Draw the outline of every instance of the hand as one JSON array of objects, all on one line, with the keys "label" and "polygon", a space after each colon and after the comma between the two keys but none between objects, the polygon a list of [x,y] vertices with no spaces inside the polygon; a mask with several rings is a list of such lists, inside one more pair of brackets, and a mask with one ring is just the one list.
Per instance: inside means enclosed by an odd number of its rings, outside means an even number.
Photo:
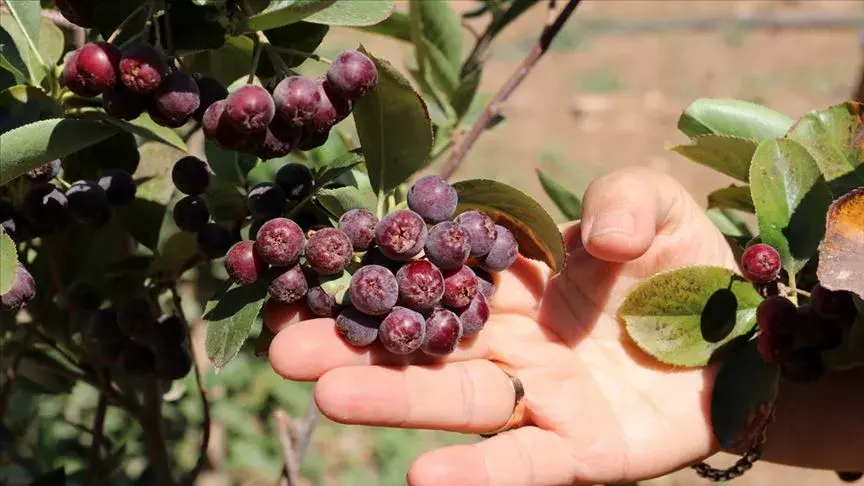
[{"label": "hand", "polygon": [[676,470],[717,452],[707,413],[716,367],[673,371],[642,352],[627,336],[615,315],[622,301],[637,282],[660,271],[691,264],[706,264],[737,268],[728,244],[683,187],[669,177],[646,169],[625,169],[596,180],[585,193],[583,221],[562,228],[568,255],[566,268],[552,279],[546,266],[521,259],[508,271],[497,275],[492,317],[478,337],[439,363],[420,355],[400,359],[374,348],[359,351],[343,343],[329,319],[304,320],[295,308],[268,308],[264,322],[277,333],[268,352],[275,371],[291,380],[318,380],[314,396],[324,415],[340,423],[446,430],[474,434],[491,431],[505,424],[513,411],[514,391],[510,380],[492,360],[509,366],[524,385],[527,410],[522,426],[470,445],[450,446],[419,456],[408,472],[409,485],[453,484],[474,486],[590,484],[640,480]]}]

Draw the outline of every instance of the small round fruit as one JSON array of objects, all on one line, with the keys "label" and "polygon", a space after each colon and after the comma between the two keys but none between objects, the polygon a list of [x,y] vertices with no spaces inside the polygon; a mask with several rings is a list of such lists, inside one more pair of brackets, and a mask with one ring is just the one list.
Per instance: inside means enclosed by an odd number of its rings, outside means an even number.
[{"label": "small round fruit", "polygon": [[137,187],[131,175],[127,172],[120,170],[109,170],[103,172],[98,182],[99,186],[105,191],[109,202],[112,205],[120,206],[130,204],[136,197]]},{"label": "small round fruit", "polygon": [[349,100],[355,100],[369,93],[377,83],[378,79],[377,69],[373,61],[361,52],[352,50],[340,53],[333,61],[327,73],[327,79],[336,91]]},{"label": "small round fruit", "polygon": [[172,314],[163,314],[157,320],[156,332],[157,338],[157,345],[162,346],[177,346],[181,345],[186,341],[188,332],[186,325],[180,317]]},{"label": "small round fruit", "polygon": [[390,259],[401,261],[407,261],[419,254],[425,244],[428,233],[427,227],[420,215],[411,210],[404,209],[391,212],[381,220],[376,229],[376,242],[381,252]]},{"label": "small round fruit", "polygon": [[822,356],[818,351],[812,350],[803,350],[796,353],[781,365],[782,376],[791,381],[802,383],[808,383],[818,380],[825,372],[825,365]]},{"label": "small round fruit", "polygon": [[77,62],[80,54],[80,49],[71,53],[66,60],[61,76],[61,83],[67,88],[77,95],[88,98],[96,96],[100,93],[92,88],[79,70]]},{"label": "small round fruit", "polygon": [[811,290],[811,301],[814,311],[821,317],[828,319],[838,319],[851,320],[857,313],[857,309],[855,305],[852,293],[844,291],[832,291],[827,289],[820,284],[816,284]]},{"label": "small round fruit", "polygon": [[406,355],[417,351],[423,343],[426,332],[426,324],[424,316],[418,312],[403,307],[395,306],[379,325],[378,338],[385,349],[397,355]]},{"label": "small round fruit", "polygon": [[253,217],[260,218],[272,218],[281,215],[286,203],[286,196],[281,187],[275,184],[267,182],[263,182],[252,187],[247,196],[247,205]]},{"label": "small round fruit", "polygon": [[56,159],[52,161],[30,170],[25,174],[26,178],[32,182],[41,183],[49,182],[52,179],[58,175],[62,167],[61,159]]},{"label": "small round fruit", "polygon": [[381,319],[377,317],[372,316],[362,313],[356,309],[350,307],[343,310],[336,319],[335,328],[338,333],[349,345],[357,347],[365,347],[371,345],[378,337]]},{"label": "small round fruit", "polygon": [[275,267],[292,267],[296,265],[305,248],[306,238],[300,226],[290,219],[280,217],[272,219],[263,224],[256,235],[255,250],[264,262]]},{"label": "small round fruit", "polygon": [[490,309],[486,298],[482,293],[478,292],[471,301],[468,306],[459,313],[459,317],[463,325],[463,337],[472,337],[479,333],[484,327],[490,316]]},{"label": "small round fruit", "polygon": [[196,238],[197,248],[201,254],[210,259],[216,259],[225,256],[235,241],[230,230],[216,223],[208,223],[198,231]]},{"label": "small round fruit", "polygon": [[795,317],[793,332],[796,349],[814,349],[822,351],[827,351],[835,348],[842,343],[843,333],[841,327],[836,320],[825,319],[818,315],[810,304],[805,304],[798,307]]},{"label": "small round fruit", "polygon": [[316,114],[321,100],[321,94],[318,89],[318,85],[311,79],[301,76],[289,76],[281,81],[274,90],[273,95],[276,111],[276,117],[297,127],[305,126]]},{"label": "small round fruit", "polygon": [[470,246],[470,256],[475,257],[482,257],[489,253],[497,237],[497,232],[495,224],[491,218],[484,214],[478,211],[467,211],[459,215],[455,220],[468,235]]},{"label": "small round fruit", "polygon": [[249,285],[263,277],[267,270],[267,266],[254,250],[254,242],[246,240],[235,243],[227,253],[225,261],[225,267],[228,274],[235,282],[241,285]]},{"label": "small round fruit", "polygon": [[3,309],[12,310],[18,309],[27,305],[35,297],[36,293],[35,281],[27,269],[19,262],[17,262],[17,268],[13,282],[8,291],[0,296],[0,305]]},{"label": "small round fruit", "polygon": [[123,51],[119,64],[120,78],[123,85],[131,91],[142,94],[151,93],[161,85],[166,76],[168,69],[166,62],[159,52],[151,46],[146,44],[139,44],[131,46]]},{"label": "small round fruit", "polygon": [[251,84],[247,84],[237,89],[226,98],[224,116],[239,132],[247,134],[264,131],[272,121],[275,115],[275,105],[272,97],[263,87]]},{"label": "small round fruit", "polygon": [[516,259],[518,255],[518,243],[512,233],[506,227],[499,225],[495,225],[496,231],[496,238],[490,250],[482,259],[482,267],[488,271],[502,271],[507,269]]},{"label": "small round fruit", "polygon": [[340,217],[338,224],[339,229],[345,233],[349,238],[355,251],[367,251],[375,237],[375,232],[378,222],[378,218],[371,212],[361,208],[349,210]]},{"label": "small round fruit", "polygon": [[58,188],[50,183],[32,185],[25,195],[22,207],[24,213],[32,227],[41,233],[53,233],[65,228],[69,221],[68,202],[66,196]]},{"label": "small round fruit", "polygon": [[311,170],[307,167],[298,163],[290,163],[283,166],[278,170],[274,181],[281,187],[290,201],[299,201],[310,195],[314,189],[315,185],[315,181]]},{"label": "small round fruit", "polygon": [[191,371],[193,363],[191,355],[185,346],[164,346],[157,349],[155,356],[155,360],[154,367],[156,375],[159,379],[169,381],[178,380],[184,377]]},{"label": "small round fruit", "polygon": [[789,359],[793,352],[795,347],[794,342],[794,335],[783,333],[776,334],[761,332],[757,337],[757,349],[760,355],[765,362],[776,364],[782,363]]},{"label": "small round fruit", "polygon": [[85,281],[77,281],[67,288],[68,303],[71,311],[75,313],[88,314],[98,310],[103,300],[99,292],[93,284]]},{"label": "small round fruit", "polygon": [[120,358],[121,367],[127,374],[135,376],[142,376],[154,374],[155,369],[155,355],[151,349],[134,341],[127,341],[124,346]]},{"label": "small round fruit", "polygon": [[102,94],[103,107],[108,115],[123,120],[134,120],[143,114],[146,109],[146,105],[145,100],[142,96],[127,89],[123,85],[119,84],[114,87],[105,90]]},{"label": "small round fruit", "polygon": [[200,231],[208,222],[210,218],[210,213],[206,203],[200,196],[186,196],[175,204],[172,214],[177,227],[183,231],[195,233]]},{"label": "small round fruit", "polygon": [[429,261],[423,260],[415,260],[407,263],[400,268],[396,274],[397,283],[399,288],[399,301],[405,306],[412,309],[422,311],[432,309],[440,303],[444,294],[444,278],[441,271]]},{"label": "small round fruit", "polygon": [[396,304],[399,293],[398,284],[395,277],[391,271],[384,267],[376,265],[368,265],[360,268],[353,274],[349,289],[349,296],[351,304],[361,312],[371,315],[383,315],[390,311]]},{"label": "small round fruit", "polygon": [[174,165],[172,169],[172,180],[176,188],[181,192],[190,196],[196,196],[205,192],[208,188],[211,181],[212,173],[207,163],[195,156],[189,155],[178,160]]},{"label": "small round fruit", "polygon": [[462,308],[468,305],[477,293],[477,277],[471,268],[464,265],[458,269],[443,271],[444,281],[444,290],[443,301],[444,305],[453,308]]},{"label": "small round fruit", "polygon": [[467,261],[470,250],[470,245],[468,235],[457,223],[450,221],[445,221],[437,224],[429,231],[425,246],[425,255],[428,260],[443,270],[459,268]]},{"label": "small round fruit", "polygon": [[119,327],[117,319],[118,315],[115,308],[108,308],[99,310],[92,314],[88,321],[84,334],[87,339],[91,341],[103,343],[111,346],[115,346],[127,340],[128,338]]},{"label": "small round fruit", "polygon": [[463,330],[462,323],[457,315],[451,311],[443,308],[435,308],[426,320],[426,333],[420,349],[425,353],[432,356],[445,356],[451,354],[455,349],[463,334]]},{"label": "small round fruit", "polygon": [[102,92],[117,85],[119,77],[119,71],[120,51],[112,44],[106,42],[99,41],[88,43],[81,48],[77,57],[77,73],[81,78],[86,90],[91,91]]},{"label": "small round fruit", "polygon": [[206,138],[213,141],[222,148],[229,149],[236,149],[244,144],[249,136],[241,133],[230,124],[224,116],[226,100],[220,100],[213,103],[205,112],[202,118],[202,129]]},{"label": "small round fruit", "polygon": [[308,282],[299,264],[289,268],[281,268],[276,270],[276,274],[268,286],[268,293],[271,298],[279,302],[286,304],[290,304],[298,301],[304,297],[308,291]]},{"label": "small round fruit", "polygon": [[199,107],[193,115],[194,120],[201,122],[206,111],[213,103],[227,98],[229,94],[224,85],[214,78],[195,74],[193,77],[198,85],[200,100]]},{"label": "small round fruit", "polygon": [[770,245],[762,243],[757,243],[745,249],[741,257],[741,266],[742,272],[745,278],[755,284],[766,284],[775,280],[779,275],[781,268],[781,260],[778,251]]},{"label": "small round fruit", "polygon": [[306,250],[306,258],[310,267],[320,275],[333,275],[341,272],[350,262],[353,254],[351,242],[346,234],[335,228],[324,228],[313,233],[307,241]]},{"label": "small round fruit", "polygon": [[96,182],[80,180],[73,183],[67,190],[65,195],[67,199],[69,212],[76,220],[83,222],[90,222],[98,220],[104,213],[110,210],[110,206],[105,192]]},{"label": "small round fruit", "polygon": [[339,311],[340,307],[337,302],[334,296],[330,294],[323,288],[319,285],[310,288],[307,293],[306,298],[307,304],[310,310],[316,315],[320,317],[335,317]]},{"label": "small round fruit", "polygon": [[200,95],[197,84],[191,76],[181,71],[175,71],[165,77],[164,82],[153,92],[151,103],[148,107],[148,113],[161,125],[172,128],[178,128],[188,122],[200,105]]},{"label": "small round fruit", "polygon": [[257,156],[263,160],[268,160],[283,157],[291,153],[299,140],[302,133],[302,129],[298,127],[292,127],[285,122],[279,119],[274,119],[268,127],[262,132],[257,132],[250,136],[253,151]]},{"label": "small round fruit", "polygon": [[420,178],[409,188],[407,199],[408,207],[422,217],[428,223],[435,224],[452,218],[458,203],[458,196],[454,188],[439,176],[435,175],[429,175]]},{"label": "small round fruit", "polygon": [[797,308],[793,303],[784,297],[780,296],[770,296],[757,305],[756,318],[757,324],[762,332],[766,332],[774,334],[787,333],[795,326],[796,312]]},{"label": "small round fruit", "polygon": [[496,289],[492,275],[481,268],[472,268],[472,269],[477,277],[477,286],[478,292],[483,294],[488,300],[492,298],[495,293]]},{"label": "small round fruit", "polygon": [[305,130],[296,146],[297,149],[303,151],[308,151],[323,146],[327,141],[329,137],[329,132],[320,133],[307,133]]},{"label": "small round fruit", "polygon": [[120,307],[117,316],[117,323],[121,331],[127,336],[131,338],[146,341],[152,338],[155,334],[157,324],[155,315],[152,304],[147,300],[143,298],[133,298]]},{"label": "small round fruit", "polygon": [[310,135],[313,134],[325,135],[330,129],[349,115],[353,108],[352,103],[347,99],[334,91],[325,78],[318,78],[314,80],[318,88],[320,100],[316,114],[306,126],[309,128]]},{"label": "small round fruit", "polygon": [[55,5],[65,19],[71,23],[83,28],[89,28],[96,27],[95,7],[97,2],[93,0],[55,0]]}]

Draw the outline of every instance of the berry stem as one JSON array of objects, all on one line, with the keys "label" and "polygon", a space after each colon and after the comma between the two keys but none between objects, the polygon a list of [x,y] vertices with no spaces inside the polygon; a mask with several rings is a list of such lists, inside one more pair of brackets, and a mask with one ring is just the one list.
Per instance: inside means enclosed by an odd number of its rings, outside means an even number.
[{"label": "berry stem", "polygon": [[547,51],[554,39],[561,30],[563,26],[581,2],[581,0],[569,0],[565,6],[547,23],[535,45],[513,74],[487,104],[482,114],[465,137],[453,150],[449,158],[440,171],[440,176],[446,180],[452,177],[464,161],[468,152],[490,123],[500,111],[501,106],[524,80],[534,67]]},{"label": "berry stem", "polygon": [[[255,31],[255,35],[257,40],[266,50],[269,58],[274,67],[279,70],[282,74],[287,76],[291,73],[291,69],[287,65],[278,53],[266,35],[261,31]],[[240,6],[247,17],[252,15],[252,11],[246,0],[240,0]]]},{"label": "berry stem", "polygon": [[129,23],[133,19],[141,12],[146,8],[152,8],[152,2],[147,2],[141,4],[132,11],[118,26],[112,33],[107,40],[108,43],[114,44],[117,37],[121,34],[123,30]]},{"label": "berry stem", "polygon": [[54,177],[64,190],[68,190],[71,186],[71,184],[63,178],[59,176]]},{"label": "berry stem", "polygon": [[789,272],[789,278],[788,289],[792,291],[787,293],[788,297],[793,304],[798,305],[798,290],[796,286],[796,276],[793,272]]},{"label": "berry stem", "polygon": [[258,66],[260,59],[262,48],[263,47],[258,36],[253,39],[254,46],[252,62],[251,69],[247,79],[247,84],[252,84],[256,75]]},{"label": "berry stem", "polygon": [[304,57],[320,62],[328,64],[332,63],[331,59],[321,56],[317,54],[299,50],[291,48],[273,46],[272,49],[276,51],[276,52],[294,55],[298,55]]},{"label": "berry stem", "polygon": [[166,48],[168,53],[173,57],[174,55],[173,32],[171,26],[169,13],[171,8],[170,4],[164,12],[164,23],[166,27]]},{"label": "berry stem", "polygon": [[[106,394],[100,391],[95,418],[92,430],[92,441],[90,447],[90,453],[88,461],[87,475],[85,481],[85,485],[98,484],[101,459],[101,451],[104,434],[104,425],[107,406],[107,398]],[[110,371],[105,368],[99,376],[110,382]]]}]

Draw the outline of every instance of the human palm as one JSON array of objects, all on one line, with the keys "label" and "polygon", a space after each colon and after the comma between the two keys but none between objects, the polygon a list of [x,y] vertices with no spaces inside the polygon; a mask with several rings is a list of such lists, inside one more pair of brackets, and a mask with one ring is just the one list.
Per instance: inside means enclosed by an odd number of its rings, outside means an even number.
[{"label": "human palm", "polygon": [[674,370],[653,360],[630,341],[615,315],[623,300],[636,283],[658,272],[693,263],[735,267],[734,259],[721,235],[685,191],[670,178],[642,169],[632,169],[612,174],[595,182],[586,193],[583,223],[562,228],[568,253],[566,267],[553,278],[546,267],[520,258],[510,270],[497,275],[490,320],[477,338],[463,345],[442,361],[420,356],[396,357],[374,348],[359,351],[341,342],[329,319],[304,320],[291,309],[270,310],[264,322],[278,332],[269,352],[273,369],[291,380],[317,380],[316,400],[323,413],[337,422],[480,433],[496,429],[505,423],[513,410],[514,391],[508,378],[492,361],[507,365],[524,384],[527,411],[521,427],[473,444],[449,447],[426,453],[415,462],[408,475],[409,484],[510,485],[590,484],[641,479],[660,475],[709,455],[715,449],[707,413],[715,369]]}]

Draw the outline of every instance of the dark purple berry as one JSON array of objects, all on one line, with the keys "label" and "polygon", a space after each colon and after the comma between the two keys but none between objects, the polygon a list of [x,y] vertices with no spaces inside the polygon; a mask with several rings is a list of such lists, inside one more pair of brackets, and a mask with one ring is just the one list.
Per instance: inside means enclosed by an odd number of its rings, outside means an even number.
[{"label": "dark purple berry", "polygon": [[433,308],[441,302],[444,294],[444,278],[441,271],[427,260],[416,260],[405,264],[395,273],[399,289],[399,301],[405,306],[415,310],[428,310]]},{"label": "dark purple berry", "polygon": [[350,263],[353,253],[351,242],[346,234],[335,228],[324,228],[313,233],[307,241],[306,250],[306,256],[309,266],[320,275],[333,275],[341,272]]},{"label": "dark purple berry", "polygon": [[241,285],[248,285],[253,283],[263,276],[267,270],[267,266],[254,250],[254,241],[239,241],[231,247],[227,253],[225,261],[225,268],[230,277],[237,283]]},{"label": "dark purple berry", "polygon": [[472,268],[472,269],[477,277],[477,288],[478,292],[483,294],[488,300],[492,298],[496,290],[493,277],[490,273],[480,268]]},{"label": "dark purple berry", "polygon": [[303,126],[316,115],[321,98],[321,94],[315,81],[301,76],[289,76],[281,81],[273,91],[273,97],[278,118],[295,126],[299,127]]},{"label": "dark purple berry", "polygon": [[781,366],[782,376],[787,379],[795,382],[806,383],[815,381],[825,373],[825,365],[821,354],[815,350],[802,350],[794,353],[792,357],[786,361]]},{"label": "dark purple berry", "polygon": [[23,211],[32,227],[42,233],[51,233],[61,230],[67,225],[69,220],[68,203],[66,196],[54,185],[46,183],[33,185],[26,194],[23,203]]},{"label": "dark purple berry", "polygon": [[284,192],[279,185],[267,182],[256,184],[249,192],[247,203],[252,216],[258,218],[272,218],[281,215],[286,203],[286,197]]},{"label": "dark purple berry", "polygon": [[151,46],[144,44],[137,44],[124,50],[119,62],[120,78],[124,86],[133,92],[142,94],[151,93],[161,85],[166,76],[168,66],[159,52]]},{"label": "dark purple berry", "polygon": [[174,165],[172,169],[172,180],[176,188],[183,193],[192,196],[196,196],[205,192],[208,188],[211,182],[212,172],[207,163],[195,156],[189,155],[178,160]]},{"label": "dark purple berry", "polygon": [[312,173],[308,167],[298,163],[290,163],[283,166],[278,170],[274,181],[281,187],[290,201],[299,201],[307,197],[313,192],[315,185],[315,181]]},{"label": "dark purple berry", "polygon": [[10,310],[18,309],[27,305],[35,297],[36,293],[35,281],[27,269],[19,262],[17,262],[17,270],[12,284],[9,290],[0,296],[0,307]]},{"label": "dark purple berry", "polygon": [[327,292],[324,288],[319,285],[310,288],[306,296],[307,304],[310,310],[316,315],[320,317],[335,317],[340,309],[335,297]]},{"label": "dark purple berry", "polygon": [[762,359],[766,362],[776,364],[782,363],[789,359],[795,348],[794,335],[787,333],[772,333],[762,331],[757,337],[757,349]]},{"label": "dark purple berry", "polygon": [[198,75],[193,75],[194,80],[195,79],[199,89],[200,100],[199,107],[192,117],[197,121],[202,121],[204,114],[209,107],[216,102],[227,98],[229,94],[225,86],[217,80],[211,77]]},{"label": "dark purple berry", "polygon": [[119,206],[131,203],[135,198],[137,187],[131,175],[127,172],[120,170],[108,170],[103,173],[98,182],[99,186],[105,191],[110,204]]},{"label": "dark purple berry", "polygon": [[70,54],[65,62],[63,71],[61,75],[61,83],[72,92],[80,96],[89,98],[97,95],[100,93],[91,87],[79,70],[77,65],[80,49]]},{"label": "dark purple berry", "polygon": [[458,269],[443,271],[444,281],[444,290],[443,301],[444,305],[454,308],[462,308],[468,305],[477,293],[477,277],[471,268],[464,265]]},{"label": "dark purple berry", "polygon": [[471,301],[468,306],[460,312],[459,317],[463,325],[463,337],[471,337],[477,334],[482,330],[489,318],[490,312],[489,306],[486,298],[482,293],[478,292]]},{"label": "dark purple berry", "polygon": [[89,319],[85,331],[85,336],[89,341],[100,342],[108,345],[115,346],[126,341],[127,337],[120,328],[118,324],[118,314],[115,308],[107,308],[96,311]]},{"label": "dark purple berry", "polygon": [[490,250],[482,259],[482,267],[488,271],[502,271],[508,268],[516,259],[518,255],[518,243],[512,233],[506,227],[499,225],[495,225],[497,235]]},{"label": "dark purple berry", "polygon": [[323,146],[327,141],[329,137],[329,132],[319,133],[308,133],[304,132],[296,147],[298,150],[307,151]]},{"label": "dark purple berry", "polygon": [[321,134],[325,134],[334,126],[349,115],[353,108],[352,103],[334,91],[325,78],[317,78],[314,81],[318,87],[320,98],[317,111],[308,126],[311,133]]},{"label": "dark purple berry", "polygon": [[155,362],[154,366],[156,375],[159,379],[169,381],[178,380],[184,377],[191,371],[193,363],[191,355],[185,346],[164,346],[158,348],[155,357]]},{"label": "dark purple berry", "polygon": [[72,184],[66,192],[69,212],[76,220],[83,222],[90,222],[98,220],[102,215],[110,210],[109,203],[105,191],[95,182],[81,180]]},{"label": "dark purple berry", "polygon": [[757,305],[756,316],[756,321],[760,331],[773,334],[788,333],[794,328],[797,308],[793,303],[784,297],[780,296],[769,296]]},{"label": "dark purple berry", "polygon": [[30,170],[25,174],[28,180],[39,183],[44,183],[49,181],[58,175],[62,167],[60,159],[56,159],[52,161]]},{"label": "dark purple berry", "polygon": [[166,77],[163,83],[153,92],[151,102],[148,108],[148,112],[157,123],[170,128],[178,128],[188,122],[200,105],[200,95],[197,84],[191,76],[181,71],[174,71]]},{"label": "dark purple berry", "polygon": [[163,314],[157,319],[156,332],[158,342],[157,345],[162,346],[177,346],[181,345],[186,341],[188,331],[186,325],[180,317],[172,314]]},{"label": "dark purple berry", "polygon": [[396,304],[399,294],[398,284],[395,277],[391,271],[384,267],[375,265],[361,267],[353,274],[349,290],[350,303],[361,312],[371,315],[383,315],[390,311]]},{"label": "dark purple berry", "polygon": [[794,335],[795,347],[798,349],[810,348],[825,351],[833,349],[840,345],[842,341],[842,331],[841,326],[837,324],[837,321],[823,318],[817,314],[811,304],[804,304],[797,308],[797,312],[792,321],[792,332]]},{"label": "dark purple berry", "polygon": [[280,217],[272,219],[263,224],[257,234],[255,244],[255,250],[258,254],[267,264],[277,267],[292,267],[296,265],[306,245],[306,238],[300,226],[290,219]]},{"label": "dark purple berry", "polygon": [[248,134],[243,134],[234,128],[223,115],[226,104],[226,100],[221,100],[213,103],[206,111],[202,119],[202,129],[206,138],[213,141],[222,148],[229,149],[237,149],[245,143],[248,137]]},{"label": "dark purple berry", "polygon": [[378,223],[378,219],[374,214],[367,210],[358,208],[349,210],[340,217],[338,224],[339,229],[345,233],[349,238],[355,251],[363,251],[367,250],[374,239],[376,227]]},{"label": "dark purple berry", "polygon": [[462,324],[458,316],[451,311],[441,308],[435,308],[426,320],[426,332],[424,340],[421,346],[421,350],[428,355],[437,356],[444,356],[453,352],[457,345],[463,334],[463,329]]},{"label": "dark purple berry", "polygon": [[235,241],[229,229],[214,223],[208,223],[198,231],[196,238],[197,247],[200,253],[210,259],[214,259],[224,257]]},{"label": "dark purple berry", "polygon": [[778,276],[781,269],[781,263],[780,256],[777,250],[769,245],[762,243],[757,243],[745,249],[741,257],[741,267],[744,277],[748,280],[756,284],[765,284],[774,281]]},{"label": "dark purple berry", "polygon": [[410,187],[407,198],[408,207],[422,217],[426,222],[435,224],[452,218],[458,203],[458,196],[454,188],[437,175],[428,175],[419,179]]},{"label": "dark purple berry", "polygon": [[308,291],[308,283],[300,265],[296,265],[289,268],[281,268],[276,270],[276,275],[270,283],[268,287],[268,293],[272,299],[285,304],[295,303],[304,297]]},{"label": "dark purple berry", "polygon": [[373,61],[359,51],[344,51],[334,59],[327,73],[327,79],[336,91],[349,100],[355,100],[369,93],[377,83],[378,77],[377,69]]},{"label": "dark purple berry", "polygon": [[81,48],[77,57],[77,75],[81,78],[84,88],[88,91],[102,92],[116,85],[119,79],[119,69],[120,53],[115,45],[105,42],[98,41],[88,43]]},{"label": "dark purple berry", "polygon": [[838,319],[851,320],[857,313],[857,309],[855,305],[852,293],[844,291],[832,291],[827,289],[820,284],[816,284],[811,290],[811,302],[814,312],[821,317],[827,319]]},{"label": "dark purple berry", "polygon": [[426,323],[422,314],[404,307],[395,306],[379,325],[378,339],[386,350],[398,355],[406,355],[418,350],[423,343],[425,337]]},{"label": "dark purple berry", "polygon": [[251,84],[247,84],[237,89],[226,98],[224,117],[241,133],[263,132],[272,121],[275,115],[275,107],[272,96],[263,87]]},{"label": "dark purple berry", "polygon": [[289,154],[296,146],[302,133],[302,129],[298,127],[293,127],[278,119],[274,120],[264,131],[250,135],[251,147],[256,155],[263,160],[268,160],[283,157]]},{"label": "dark purple berry", "polygon": [[455,220],[463,229],[468,235],[471,249],[470,256],[475,257],[482,257],[489,253],[497,236],[497,232],[494,221],[486,215],[477,211],[467,211],[459,215]]},{"label": "dark purple berry", "polygon": [[98,310],[102,302],[102,298],[95,286],[88,282],[84,281],[78,281],[69,286],[67,290],[68,302],[70,310],[75,313],[88,314]]},{"label": "dark purple berry", "polygon": [[200,196],[186,196],[175,204],[172,214],[177,227],[183,231],[196,233],[201,230],[208,222],[210,218],[210,213],[206,203]]},{"label": "dark purple berry", "polygon": [[335,329],[349,345],[357,347],[364,347],[370,345],[378,338],[380,322],[380,318],[364,314],[356,309],[350,307],[343,310],[336,319]]},{"label": "dark purple berry", "polygon": [[71,23],[84,28],[89,28],[96,27],[95,7],[97,2],[93,0],[55,0],[55,5],[65,19]]},{"label": "dark purple berry", "polygon": [[428,260],[443,270],[459,268],[467,261],[470,250],[470,246],[467,234],[456,222],[445,221],[437,224],[429,231],[425,246],[425,255]]},{"label": "dark purple berry", "polygon": [[410,210],[405,209],[392,212],[383,218],[378,225],[376,231],[376,242],[381,252],[387,257],[395,260],[406,261],[414,257],[423,249],[428,233],[427,228],[422,218],[416,213]]},{"label": "dark purple berry", "polygon": [[146,104],[145,100],[142,96],[127,89],[120,83],[114,87],[105,90],[102,95],[103,106],[107,114],[115,118],[126,120],[133,120],[139,117],[146,109]]},{"label": "dark purple berry", "polygon": [[119,310],[117,314],[117,323],[121,331],[127,336],[131,338],[146,341],[150,339],[154,336],[157,325],[156,318],[152,304],[147,300],[143,298],[133,298],[124,304]]},{"label": "dark purple berry", "polygon": [[133,341],[127,341],[123,347],[120,357],[121,368],[129,375],[138,376],[151,375],[155,370],[155,356],[152,350],[146,346]]}]

